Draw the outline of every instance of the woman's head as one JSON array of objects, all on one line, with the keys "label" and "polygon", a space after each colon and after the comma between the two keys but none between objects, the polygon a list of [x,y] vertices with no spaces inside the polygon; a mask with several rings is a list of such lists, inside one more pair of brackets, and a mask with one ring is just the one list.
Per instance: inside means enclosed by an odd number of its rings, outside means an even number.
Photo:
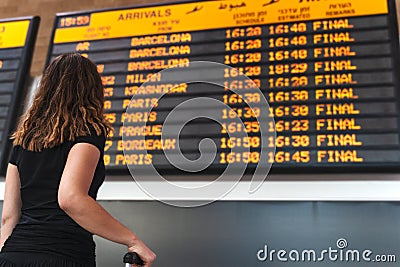
[{"label": "woman's head", "polygon": [[23,148],[34,151],[40,151],[44,148],[48,148],[53,147],[67,141],[73,141],[75,137],[85,135],[90,133],[90,128],[94,129],[99,136],[102,133],[107,134],[110,129],[109,125],[105,120],[103,114],[104,93],[101,78],[94,63],[77,53],[59,55],[46,69],[41,80],[40,84],[32,105],[28,111],[21,119],[18,127],[16,131],[12,136],[14,139],[14,145],[21,145]]}]

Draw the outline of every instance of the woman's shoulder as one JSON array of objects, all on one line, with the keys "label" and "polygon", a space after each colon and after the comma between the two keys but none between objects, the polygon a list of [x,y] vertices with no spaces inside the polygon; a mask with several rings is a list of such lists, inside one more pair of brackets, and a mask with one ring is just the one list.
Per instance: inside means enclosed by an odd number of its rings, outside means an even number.
[{"label": "woman's shoulder", "polygon": [[19,159],[20,159],[20,155],[22,148],[20,145],[13,145],[10,156],[9,163],[13,164],[14,165],[18,165]]},{"label": "woman's shoulder", "polygon": [[91,144],[95,146],[99,149],[101,153],[103,153],[105,144],[106,137],[104,133],[97,134],[97,133],[94,128],[90,127],[90,133],[82,136],[77,136],[73,142],[73,145],[79,143],[87,143]]}]

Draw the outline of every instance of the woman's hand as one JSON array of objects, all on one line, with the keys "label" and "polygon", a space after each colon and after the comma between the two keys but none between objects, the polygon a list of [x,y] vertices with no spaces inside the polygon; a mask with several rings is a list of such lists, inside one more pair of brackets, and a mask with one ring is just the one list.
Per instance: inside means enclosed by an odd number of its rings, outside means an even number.
[{"label": "woman's hand", "polygon": [[153,263],[156,258],[156,254],[151,250],[140,240],[135,240],[134,244],[128,246],[128,251],[131,252],[136,252],[143,261],[144,263],[143,267],[150,267]]}]

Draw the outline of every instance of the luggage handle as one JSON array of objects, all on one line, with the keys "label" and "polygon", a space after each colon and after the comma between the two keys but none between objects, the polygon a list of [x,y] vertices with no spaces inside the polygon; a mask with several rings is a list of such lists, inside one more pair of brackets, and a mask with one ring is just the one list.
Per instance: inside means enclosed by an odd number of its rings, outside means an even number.
[{"label": "luggage handle", "polygon": [[131,267],[132,264],[136,264],[138,266],[143,266],[144,264],[143,260],[141,259],[137,253],[133,252],[129,252],[125,254],[123,258],[123,262],[126,264],[125,267]]}]

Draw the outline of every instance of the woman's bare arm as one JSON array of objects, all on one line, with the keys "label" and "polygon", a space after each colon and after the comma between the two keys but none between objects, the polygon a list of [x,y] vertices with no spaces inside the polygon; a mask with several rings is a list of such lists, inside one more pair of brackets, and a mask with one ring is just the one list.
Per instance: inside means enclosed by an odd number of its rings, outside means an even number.
[{"label": "woman's bare arm", "polygon": [[18,222],[20,218],[21,214],[21,209],[22,203],[20,195],[20,178],[17,166],[12,164],[8,164],[5,183],[5,187],[3,207],[2,214],[1,228],[0,241],[0,248],[2,248],[5,242],[11,234],[15,226]]},{"label": "woman's bare arm", "polygon": [[60,207],[75,221],[83,228],[92,233],[107,239],[127,246],[129,251],[138,253],[145,263],[144,266],[149,267],[155,259],[155,254],[130,230],[113,217],[101,206],[92,198],[88,194],[93,175],[97,165],[100,155],[99,150],[93,145],[86,143],[77,143],[70,150],[61,180],[58,193],[58,199]]}]

